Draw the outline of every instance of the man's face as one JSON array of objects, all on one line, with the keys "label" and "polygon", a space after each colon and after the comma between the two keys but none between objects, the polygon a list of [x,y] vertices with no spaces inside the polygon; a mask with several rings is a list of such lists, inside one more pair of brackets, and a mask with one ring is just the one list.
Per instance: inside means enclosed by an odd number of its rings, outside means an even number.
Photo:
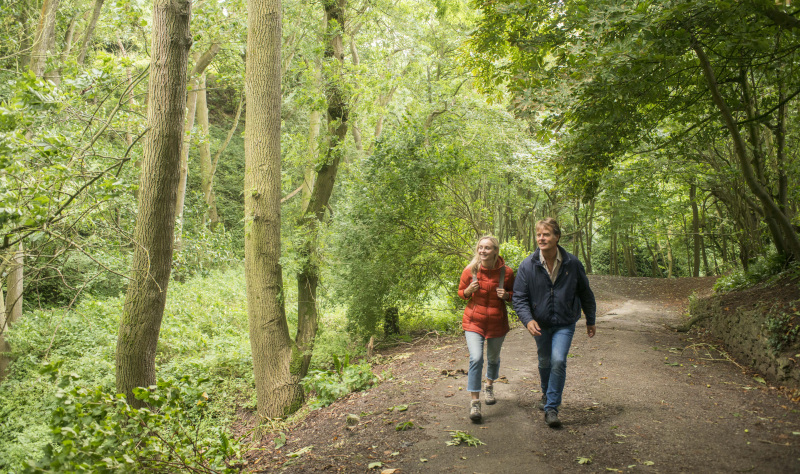
[{"label": "man's face", "polygon": [[549,251],[556,248],[559,238],[560,237],[556,236],[548,226],[540,226],[536,232],[537,244],[541,251]]}]

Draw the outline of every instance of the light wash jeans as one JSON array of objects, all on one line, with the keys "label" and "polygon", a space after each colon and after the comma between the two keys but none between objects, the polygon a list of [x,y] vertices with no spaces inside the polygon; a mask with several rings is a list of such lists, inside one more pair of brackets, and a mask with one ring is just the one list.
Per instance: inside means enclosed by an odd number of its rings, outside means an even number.
[{"label": "light wash jeans", "polygon": [[486,340],[486,357],[488,364],[486,374],[486,378],[493,381],[497,379],[499,375],[500,353],[505,336],[494,338],[486,338],[477,332],[465,331],[466,340],[469,352],[469,367],[468,374],[467,391],[472,392],[481,392],[482,383],[484,342]]},{"label": "light wash jeans", "polygon": [[540,336],[534,336],[537,345],[538,361],[542,392],[546,395],[545,411],[553,409],[557,412],[562,400],[562,394],[566,378],[566,366],[567,358],[575,330],[575,324],[542,328]]}]

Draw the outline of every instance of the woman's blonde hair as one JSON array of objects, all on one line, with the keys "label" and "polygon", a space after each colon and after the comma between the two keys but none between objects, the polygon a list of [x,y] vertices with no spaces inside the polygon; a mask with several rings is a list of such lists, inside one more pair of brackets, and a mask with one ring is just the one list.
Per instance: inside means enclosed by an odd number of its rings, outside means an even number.
[{"label": "woman's blonde hair", "polygon": [[[497,252],[497,257],[499,257],[499,240],[495,237],[491,235],[486,235],[478,239],[475,246],[473,259],[471,261],[468,265],[473,275],[477,274],[480,264],[480,258],[478,254],[478,250],[480,243],[484,240],[490,240],[494,247]],[[494,267],[496,263],[496,259],[492,264],[492,267]]]}]

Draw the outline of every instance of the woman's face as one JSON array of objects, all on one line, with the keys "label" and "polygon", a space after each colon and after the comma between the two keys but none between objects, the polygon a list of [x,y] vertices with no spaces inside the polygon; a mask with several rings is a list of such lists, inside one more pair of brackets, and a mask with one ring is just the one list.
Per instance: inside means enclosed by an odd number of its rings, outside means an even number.
[{"label": "woman's face", "polygon": [[492,241],[488,239],[484,239],[479,242],[477,249],[479,257],[482,263],[493,263],[496,258],[498,254],[498,249],[496,249]]}]

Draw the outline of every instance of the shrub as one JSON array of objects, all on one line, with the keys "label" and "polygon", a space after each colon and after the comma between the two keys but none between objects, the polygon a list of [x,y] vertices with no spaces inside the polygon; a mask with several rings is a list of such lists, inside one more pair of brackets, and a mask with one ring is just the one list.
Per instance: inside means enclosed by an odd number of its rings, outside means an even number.
[{"label": "shrub", "polygon": [[758,260],[751,264],[747,270],[740,270],[718,278],[713,288],[716,293],[724,293],[745,288],[767,280],[772,277],[779,274],[783,269],[786,263],[784,258],[777,254],[773,253],[766,257]]},{"label": "shrub", "polygon": [[[77,387],[57,394],[59,402],[51,417],[52,441],[45,448],[45,455],[39,463],[29,463],[27,472],[171,472],[182,471],[211,473],[216,472],[228,473],[240,471],[243,465],[240,459],[238,443],[223,430],[205,423],[209,395],[201,387],[205,379],[193,381],[185,377],[179,380],[160,380],[156,386],[134,389],[136,398],[146,403],[150,408],[132,408],[122,397],[105,391],[101,388],[89,389]],[[66,386],[71,382],[69,376],[62,381]],[[46,371],[57,372],[51,364]]]},{"label": "shrub", "polygon": [[303,379],[302,384],[307,392],[312,391],[316,393],[316,400],[312,405],[316,408],[327,406],[351,392],[361,391],[370,388],[378,378],[372,373],[370,363],[354,364],[349,364],[349,356],[345,357],[344,361],[341,361],[334,355],[334,370],[311,370],[307,376]]}]

